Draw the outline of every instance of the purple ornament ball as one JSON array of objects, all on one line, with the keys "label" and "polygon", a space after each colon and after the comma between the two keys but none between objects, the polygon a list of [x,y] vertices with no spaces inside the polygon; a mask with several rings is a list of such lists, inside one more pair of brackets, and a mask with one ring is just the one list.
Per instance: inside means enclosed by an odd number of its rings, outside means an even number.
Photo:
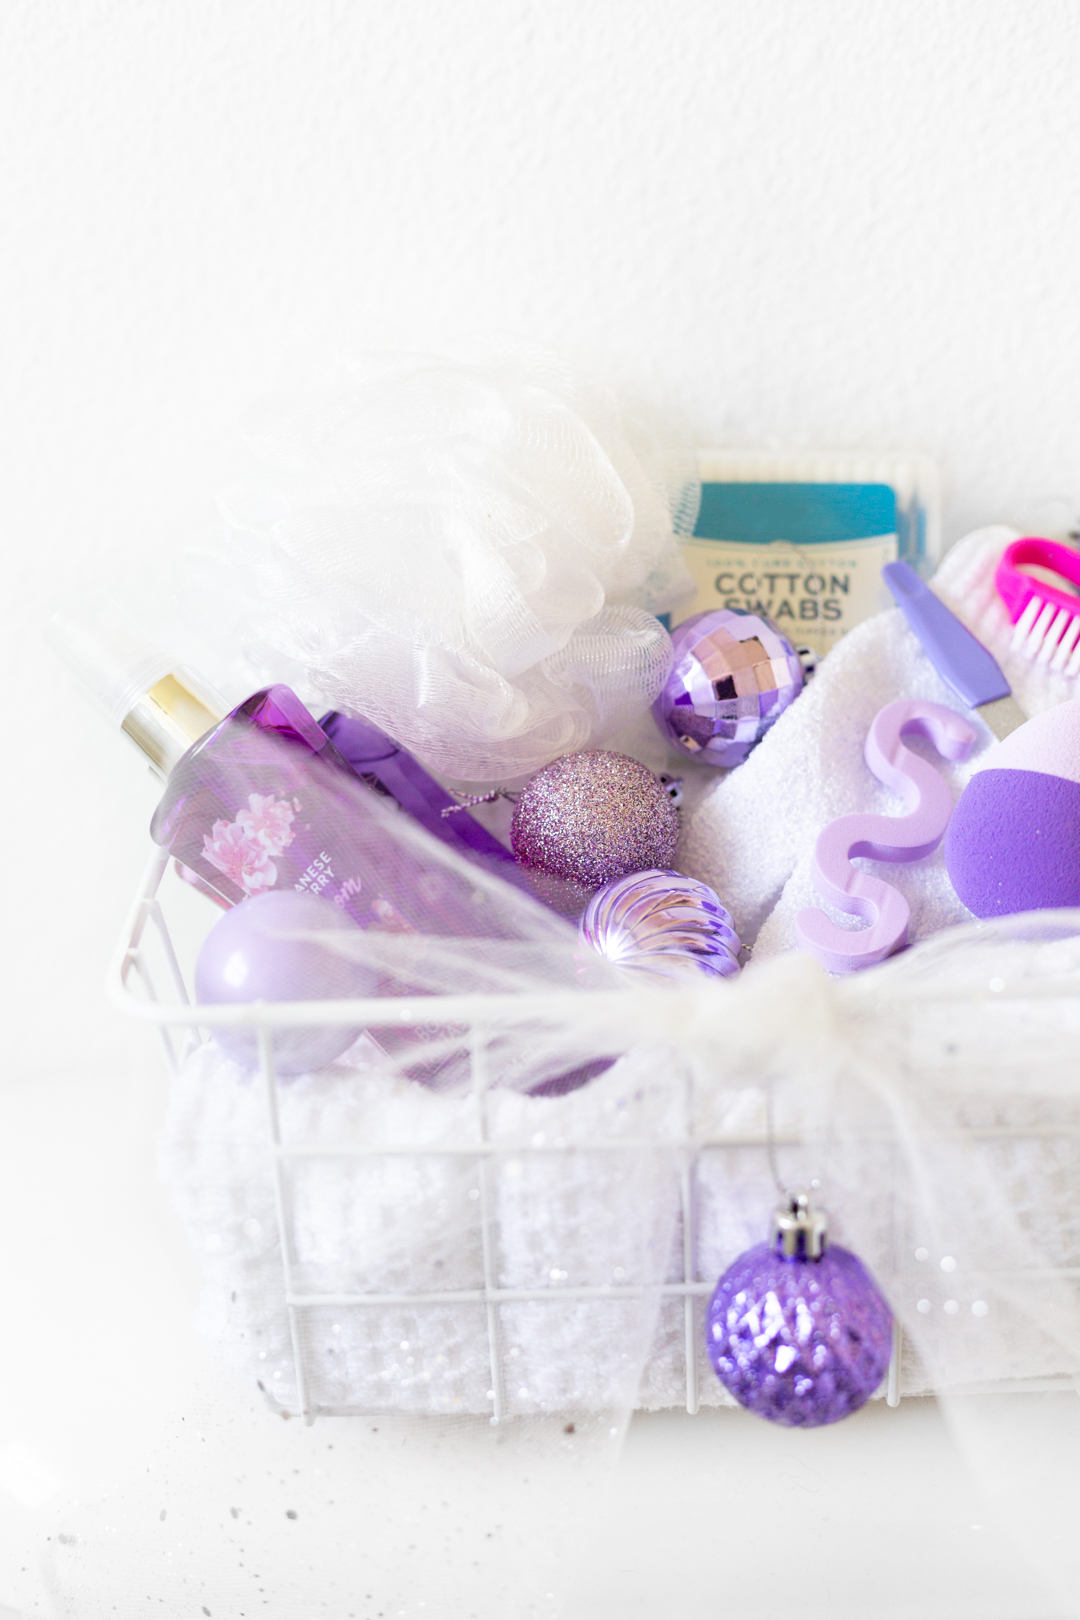
[{"label": "purple ornament ball", "polygon": [[789,1427],[815,1427],[839,1421],[860,1408],[881,1384],[892,1354],[892,1317],[890,1308],[858,1257],[842,1247],[830,1245],[819,1259],[786,1258],[771,1244],[765,1242],[743,1253],[721,1277],[708,1309],[706,1324],[707,1350],[716,1375],[740,1405],[768,1420]]},{"label": "purple ornament ball", "polygon": [[[326,899],[289,890],[274,890],[243,901],[219,918],[201,947],[195,969],[195,989],[198,1002],[213,1004],[347,999],[375,993],[375,979],[371,970],[311,935],[360,935],[360,930],[344,912]],[[274,1066],[281,1075],[290,1076],[319,1069],[341,1054],[356,1038],[360,1030],[338,1026],[297,1026],[273,1031]],[[216,1043],[226,1055],[247,1068],[257,1067],[259,1060],[256,1033],[250,1028],[216,1026],[213,1032]]]},{"label": "purple ornament ball", "polygon": [[580,936],[583,942],[616,966],[650,981],[691,981],[706,977],[726,977],[738,974],[740,943],[730,915],[710,886],[672,871],[655,870],[631,874],[606,884],[592,897],[580,921]]},{"label": "purple ornament ball", "polygon": [[688,617],[672,631],[673,662],[662,692],[652,707],[654,716],[669,739],[694,757],[726,769],[742,763],[752,748],[801,692],[805,679],[802,663],[793,645],[769,617],[728,609],[715,609]]},{"label": "purple ornament ball", "polygon": [[589,750],[560,757],[536,773],[523,789],[513,812],[511,839],[514,855],[522,866],[593,889],[614,878],[650,868],[670,867],[675,857],[679,827],[677,811],[663,783],[640,762],[618,753]]}]

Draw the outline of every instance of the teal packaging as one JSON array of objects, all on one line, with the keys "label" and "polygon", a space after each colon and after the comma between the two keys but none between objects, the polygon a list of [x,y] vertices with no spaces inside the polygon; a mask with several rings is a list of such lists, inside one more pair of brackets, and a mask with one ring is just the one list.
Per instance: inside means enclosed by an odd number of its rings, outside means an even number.
[{"label": "teal packaging", "polygon": [[699,457],[703,497],[693,535],[684,542],[684,556],[695,585],[695,596],[671,616],[673,624],[709,608],[724,607],[766,614],[795,642],[824,655],[847,631],[891,602],[881,583],[881,567],[901,557],[925,571],[936,563],[938,548],[937,482],[932,465],[921,458],[775,456],[706,451]]}]

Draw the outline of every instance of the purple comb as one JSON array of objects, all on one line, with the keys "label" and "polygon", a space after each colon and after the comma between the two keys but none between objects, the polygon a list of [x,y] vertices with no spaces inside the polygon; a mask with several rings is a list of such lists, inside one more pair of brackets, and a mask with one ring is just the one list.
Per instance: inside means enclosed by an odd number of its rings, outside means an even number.
[{"label": "purple comb", "polygon": [[1000,740],[1028,719],[1011,694],[1011,686],[992,655],[906,563],[898,561],[883,566],[882,577],[905,618],[938,672],[966,706],[975,710]]}]

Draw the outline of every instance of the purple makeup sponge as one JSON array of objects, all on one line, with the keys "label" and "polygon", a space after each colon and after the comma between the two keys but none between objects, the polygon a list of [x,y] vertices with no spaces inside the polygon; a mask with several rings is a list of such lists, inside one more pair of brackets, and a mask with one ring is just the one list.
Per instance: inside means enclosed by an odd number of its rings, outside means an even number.
[{"label": "purple makeup sponge", "polygon": [[944,842],[945,865],[958,897],[974,915],[985,918],[1031,910],[1080,905],[1080,700],[1073,700],[1032,719],[987,752],[985,763],[965,788],[953,814]]}]

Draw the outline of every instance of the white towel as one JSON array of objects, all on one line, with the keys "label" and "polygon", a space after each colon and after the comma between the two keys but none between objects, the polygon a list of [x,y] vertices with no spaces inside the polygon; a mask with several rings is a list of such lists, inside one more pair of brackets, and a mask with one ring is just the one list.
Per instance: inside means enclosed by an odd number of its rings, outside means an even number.
[{"label": "white towel", "polygon": [[[810,684],[741,767],[727,773],[703,795],[688,818],[680,850],[681,869],[713,886],[734,917],[736,928],[757,961],[795,948],[794,918],[803,907],[823,905],[810,880],[810,863],[817,836],[835,818],[855,811],[902,815],[902,801],[873,777],[863,758],[863,742],[877,711],[897,698],[922,698],[960,709],[960,700],[940,678],[898,609],[890,609],[857,626],[825,659]],[[1008,649],[1013,628],[993,586],[993,571],[1004,548],[1018,536],[1012,529],[997,525],[969,535],[949,553],[932,582],[933,588],[997,657],[1023,710],[1031,715],[1077,694],[1077,683],[1048,675]],[[909,938],[913,941],[971,917],[951,888],[940,847],[933,855],[912,863],[859,862],[891,882],[907,899],[911,909]],[[907,745],[934,761],[957,796],[995,739],[981,721],[981,735],[969,760],[956,765],[940,759],[930,744],[913,738]],[[856,928],[857,921],[824,907],[833,920]]]},{"label": "white towel", "polygon": [[[682,1246],[677,1204],[678,1175],[662,1144],[682,1131],[681,1093],[655,1052],[640,1051],[575,1093],[545,1100],[497,1090],[489,1099],[489,1139],[557,1150],[565,1142],[600,1141],[600,1151],[501,1153],[489,1162],[486,1200],[492,1237],[491,1277],[499,1289],[539,1291],[543,1298],[502,1302],[497,1311],[498,1358],[505,1410],[516,1414],[680,1404],[686,1391],[682,1300],[655,1296],[656,1284],[681,1277]],[[435,1093],[389,1071],[361,1040],[342,1062],[281,1086],[279,1110],[284,1139],[337,1148],[354,1141],[373,1151],[360,1160],[317,1156],[295,1160],[285,1176],[294,1290],[302,1294],[428,1294],[484,1288],[479,1159],[439,1153],[447,1144],[476,1141],[476,1101],[470,1093]],[[174,1083],[160,1166],[205,1269],[200,1328],[228,1364],[287,1408],[298,1400],[283,1281],[262,1084],[208,1044],[195,1049]],[[492,1362],[485,1305],[452,1301],[420,1305],[320,1305],[303,1311],[301,1337],[311,1398],[323,1406],[444,1413],[492,1411]],[[706,1204],[696,1249],[703,1276],[717,1277],[731,1256],[759,1240],[773,1194],[764,1152],[741,1149],[705,1158],[697,1171],[698,1195]],[[696,1358],[705,1404],[732,1404],[704,1361],[703,1298],[696,1301]],[[712,1099],[718,1129],[748,1103],[740,1092]],[[582,1287],[613,1292],[606,1298],[573,1298]]]}]

